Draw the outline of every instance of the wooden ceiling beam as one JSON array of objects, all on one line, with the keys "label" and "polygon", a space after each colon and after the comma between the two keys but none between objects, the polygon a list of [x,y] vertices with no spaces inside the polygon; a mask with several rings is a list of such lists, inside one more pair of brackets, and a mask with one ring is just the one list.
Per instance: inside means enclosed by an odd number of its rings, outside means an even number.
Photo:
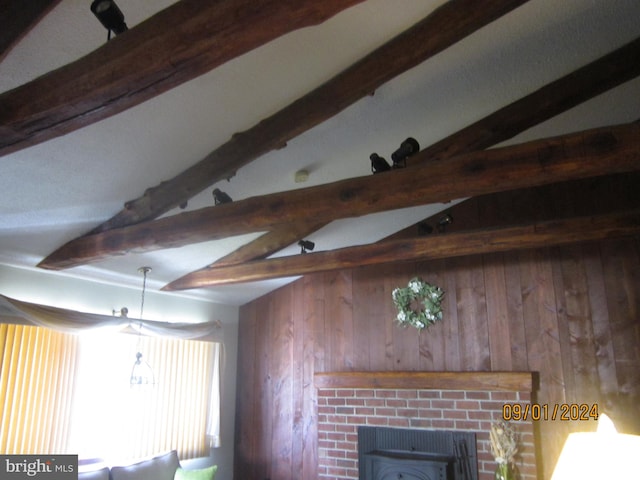
[{"label": "wooden ceiling beam", "polygon": [[[512,138],[526,130],[628,81],[640,75],[640,37],[618,49],[546,85],[526,96],[506,106],[430,146],[427,155],[420,157],[422,162],[436,159],[447,158],[468,152],[486,149]],[[416,163],[411,156],[407,163]]]},{"label": "wooden ceiling beam", "polygon": [[[73,131],[128,109],[183,83],[199,76],[232,59],[293,30],[320,23],[343,10],[364,0],[328,0],[320,2],[311,0],[232,0],[204,2],[200,0],[181,0],[120,35],[86,56],[23,85],[0,95],[0,155],[5,155]],[[96,20],[96,29],[101,27]]]},{"label": "wooden ceiling beam", "polygon": [[0,0],[0,35],[0,62],[4,59],[11,49],[48,13],[62,0]]},{"label": "wooden ceiling beam", "polygon": [[250,262],[194,272],[163,287],[164,291],[181,290],[264,280],[402,261],[417,260],[428,260],[553,246],[640,234],[640,211],[635,211],[599,216],[582,217],[540,222],[529,225],[495,228],[476,231],[451,233],[403,240],[395,240],[334,250]]},{"label": "wooden ceiling beam", "polygon": [[282,148],[287,142],[313,127],[327,120],[357,101],[369,95],[386,82],[419,64],[524,3],[527,0],[450,0],[411,28],[397,36],[330,80],[273,115],[263,120],[246,131],[235,134],[231,139],[191,167],[172,179],[150,188],[140,197],[127,202],[123,210],[91,232],[95,233],[152,219],[176,207],[214,183],[234,176],[238,169],[268,152]]},{"label": "wooden ceiling beam", "polygon": [[43,260],[38,266],[50,269],[61,269],[96,261],[110,256],[175,247],[249,232],[262,231],[312,218],[318,222],[365,215],[372,213],[451,200],[459,198],[615,173],[640,170],[640,124],[634,124],[602,128],[506,147],[471,153],[444,160],[432,160],[427,166],[413,167],[301,189],[255,197],[188,212],[118,229],[81,237],[66,244]]},{"label": "wooden ceiling beam", "polygon": [[[422,150],[421,164],[436,159],[442,159],[469,152],[489,148],[565,111],[610,89],[640,75],[640,62],[635,60],[640,57],[640,37],[617,50],[575,71],[500,109],[486,117]],[[277,231],[268,233],[268,238],[259,238],[240,248],[243,254],[238,257],[245,261],[263,258],[291,244],[290,237],[286,235],[287,230],[298,231],[299,225],[284,226]],[[267,254],[262,245],[266,240],[271,247]],[[213,263],[209,267],[229,262],[222,259]],[[281,235],[282,241],[279,247],[275,242],[277,235]],[[407,162],[415,165],[414,157],[410,157]]]},{"label": "wooden ceiling beam", "polygon": [[299,222],[284,228],[278,229],[272,232],[268,232],[251,242],[242,246],[236,250],[212,263],[209,267],[241,263],[257,259],[265,258],[281,250],[286,247],[306,238],[310,234],[322,228],[325,224]]}]

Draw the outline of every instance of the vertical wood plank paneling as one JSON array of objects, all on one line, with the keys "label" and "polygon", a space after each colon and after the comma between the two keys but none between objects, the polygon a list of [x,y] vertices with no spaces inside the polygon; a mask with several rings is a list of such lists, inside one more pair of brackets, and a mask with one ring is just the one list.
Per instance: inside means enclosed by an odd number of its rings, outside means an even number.
[{"label": "vertical wood plank paneling", "polygon": [[273,317],[271,330],[270,371],[272,389],[271,396],[272,433],[271,442],[271,478],[278,479],[292,478],[292,460],[293,440],[292,436],[294,411],[293,406],[293,373],[295,366],[293,351],[292,288],[278,289],[274,294],[272,307]]},{"label": "vertical wood plank paneling", "polygon": [[[397,310],[391,297],[393,289],[399,286],[403,286],[401,282],[406,278],[402,275],[407,275],[406,271],[400,274],[398,270],[402,268],[389,265],[382,269],[382,278],[387,279],[387,282],[381,282],[380,295],[387,295],[386,299],[381,303],[377,304],[378,309],[377,320],[380,327],[378,338],[372,336],[372,345],[378,345],[381,349],[375,353],[379,356],[378,360],[383,370],[387,371],[395,369],[395,350],[400,347],[394,343],[394,340],[396,331],[399,327],[396,322]],[[374,357],[370,353],[370,359]],[[391,275],[394,279],[390,279]],[[392,286],[389,282],[393,282]],[[374,308],[373,304],[370,308]]]},{"label": "vertical wood plank paneling", "polygon": [[500,371],[510,371],[513,367],[511,355],[511,342],[507,342],[504,338],[511,338],[508,305],[506,294],[506,284],[503,259],[502,254],[484,255],[484,279],[486,291],[487,319],[489,339],[491,370]]},{"label": "vertical wood plank paneling", "polygon": [[455,270],[458,323],[460,343],[461,370],[465,371],[476,370],[490,370],[491,364],[489,348],[489,337],[487,321],[487,316],[482,257],[465,257],[451,261],[456,265]]},{"label": "vertical wood plank paneling", "polygon": [[619,386],[621,391],[637,395],[640,391],[640,370],[633,368],[634,363],[640,358],[640,338],[638,338],[638,323],[640,316],[640,296],[637,292],[640,285],[640,272],[638,268],[639,263],[637,250],[632,242],[619,240],[606,242],[603,249],[605,253],[604,265],[605,279],[609,302],[609,311],[614,313],[611,323],[617,368]]},{"label": "vertical wood plank paneling", "polygon": [[565,285],[565,279],[563,274],[561,249],[555,247],[553,256],[558,260],[551,263],[553,274],[553,285],[555,290],[556,302],[556,311],[558,319],[558,330],[557,335],[560,348],[561,363],[563,370],[563,388],[567,402],[571,402],[575,400],[573,397],[576,392],[576,386],[573,357],[575,341],[572,337],[569,325],[569,316],[567,312],[567,301],[566,297],[573,295],[570,293],[567,294],[567,290],[570,286],[571,281],[569,278],[569,285]]},{"label": "vertical wood plank paneling", "polygon": [[[430,371],[446,371],[446,348],[445,344],[446,336],[446,323],[443,319],[422,332],[419,337],[419,370]],[[417,264],[417,268],[418,276],[430,283],[436,285],[445,290],[446,280],[444,273],[444,259],[431,262],[422,262]],[[446,300],[444,300],[442,305],[443,309],[443,317],[449,319],[446,307]]]},{"label": "vertical wood plank paneling", "polygon": [[370,342],[379,340],[379,332],[376,330],[380,313],[377,301],[370,300],[380,298],[382,287],[379,278],[371,275],[370,269],[364,268],[353,269],[353,322],[354,334],[352,350],[353,370],[371,370],[371,361],[370,354],[376,354],[370,351]]},{"label": "vertical wood plank paneling", "polygon": [[[564,295],[563,315],[559,315],[559,319],[567,322],[560,322],[558,328],[561,335],[566,327],[569,338],[568,346],[571,350],[567,359],[563,351],[562,364],[571,366],[572,386],[567,381],[567,368],[565,368],[565,389],[567,393],[567,399],[574,403],[594,403],[598,401],[599,384],[597,373],[596,352],[589,300],[588,282],[583,260],[585,257],[581,244],[560,249],[562,257],[556,264],[561,271]],[[563,347],[565,342],[560,342]]]},{"label": "vertical wood plank paneling", "polygon": [[306,442],[304,423],[305,417],[304,413],[305,405],[308,401],[309,389],[305,385],[305,375],[306,365],[309,359],[305,350],[305,338],[308,334],[306,326],[309,322],[305,317],[304,298],[305,282],[294,282],[291,287],[292,293],[291,308],[292,348],[293,352],[292,359],[292,392],[293,396],[292,401],[293,416],[292,423],[292,431],[290,435],[292,442],[292,452],[291,457],[292,473],[302,472],[304,468],[304,459],[303,455]]},{"label": "vertical wood plank paneling", "polygon": [[[438,227],[439,220],[443,216],[439,214],[435,217],[436,234],[478,228],[485,223],[485,218],[480,219],[481,211],[485,210],[484,215],[487,211],[494,211],[495,208],[483,208],[479,202],[478,198],[472,198],[459,204],[452,209],[447,210],[443,212],[452,215],[453,222],[443,228]],[[482,201],[486,204],[490,199],[486,198]]]},{"label": "vertical wood plank paneling", "polygon": [[523,312],[523,289],[522,289],[518,254],[514,252],[503,253],[505,282],[505,291],[508,312],[512,367],[514,371],[526,371],[529,369],[527,345],[525,331],[525,326]]},{"label": "vertical wood plank paneling", "polygon": [[272,348],[271,339],[271,328],[274,321],[272,306],[273,297],[267,296],[257,300],[257,306],[258,318],[256,324],[255,373],[255,393],[253,397],[255,414],[254,415],[254,434],[256,438],[255,460],[252,478],[269,478],[271,474],[272,454],[272,414],[273,410],[272,379],[270,368],[270,353]]},{"label": "vertical wood plank paneling", "polygon": [[[478,210],[482,225],[518,224],[528,219],[532,219],[539,220],[546,209],[539,203],[540,197],[543,200],[550,198],[550,195],[537,195],[531,190],[517,190],[504,193],[506,195],[491,195],[484,198],[478,202]],[[505,202],[505,196],[509,199]]]},{"label": "vertical wood plank paneling", "polygon": [[614,352],[611,337],[609,313],[607,306],[607,301],[602,261],[598,244],[583,245],[585,268],[587,275],[590,309],[592,313],[592,325],[594,337],[593,339],[600,394],[599,402],[604,405],[605,399],[612,397],[618,392],[618,386]]},{"label": "vertical wood plank paneling", "polygon": [[[473,343],[473,330],[478,327],[477,319],[468,322],[467,315],[472,316],[475,308],[486,310],[484,300],[482,305],[474,306],[469,303],[474,295],[471,279],[475,273],[465,271],[467,258],[444,259],[445,273],[445,300],[443,309],[447,320],[443,326],[445,341],[445,369],[449,371],[482,370],[489,368],[489,360],[484,366],[473,365],[482,346],[474,344],[470,351],[466,348]],[[443,233],[477,228],[481,225],[480,216],[483,209],[477,198],[472,198],[455,207],[455,211],[449,210],[454,222],[445,228]],[[491,207],[484,210],[495,211]],[[488,341],[485,346],[488,350]]]},{"label": "vertical wood plank paneling", "polygon": [[554,395],[564,401],[564,385],[557,325],[557,314],[555,293],[551,265],[548,257],[550,253],[546,250],[539,251],[527,251],[520,254],[521,262],[520,267],[523,291],[523,313],[527,343],[528,357],[528,364],[530,368],[541,372],[541,383],[547,387],[543,394],[548,395]]},{"label": "vertical wood plank paneling", "polygon": [[[388,276],[389,266],[382,266],[375,277],[369,269],[354,269],[353,285],[354,299],[354,320],[356,324],[357,335],[363,335],[359,342],[358,355],[367,355],[361,362],[368,365],[367,370],[378,371],[388,370],[387,360],[391,358],[393,341],[389,335],[391,331],[390,326],[394,317],[389,315],[387,308],[380,308],[388,302],[392,302],[390,298],[386,298],[387,293],[385,288],[384,279]],[[365,319],[357,319],[361,312]],[[356,294],[358,300],[355,304]],[[362,342],[364,338],[366,345]]]},{"label": "vertical wood plank paneling", "polygon": [[305,308],[310,312],[308,317],[311,324],[310,333],[312,338],[308,339],[308,348],[313,348],[313,362],[314,362],[312,374],[316,372],[325,372],[330,370],[327,358],[328,356],[328,346],[329,342],[326,334],[329,328],[326,324],[329,322],[329,317],[326,312],[326,301],[325,279],[323,274],[318,274],[302,277],[305,284]]},{"label": "vertical wood plank paneling", "polygon": [[[542,404],[566,403],[557,321],[557,311],[552,269],[548,249],[541,250],[521,252],[520,257],[521,286],[523,287],[523,314],[527,342],[528,362],[529,369],[540,372],[540,388],[537,394],[537,401]],[[555,464],[555,458],[564,444],[566,433],[563,422],[546,421],[538,425],[545,441],[540,443],[542,450],[541,467],[545,474],[545,478],[549,478]]]},{"label": "vertical wood plank paneling", "polygon": [[[297,330],[303,329],[303,391],[302,420],[302,436],[293,438],[294,442],[300,439],[302,446],[302,478],[315,478],[318,471],[318,402],[317,391],[313,383],[314,373],[324,371],[324,290],[320,275],[308,275],[297,283],[302,285],[303,313],[293,319]],[[293,361],[301,361],[298,357]]]},{"label": "vertical wood plank paneling", "polygon": [[[612,416],[620,419],[620,423],[626,428],[640,428],[639,410],[640,396],[640,369],[638,365],[640,361],[640,262],[637,242],[618,240],[603,243],[604,276],[610,315],[611,338],[615,357],[618,386],[618,394],[613,398],[607,399],[607,405],[612,411]],[[631,411],[637,414],[631,416]]]},{"label": "vertical wood plank paneling", "polygon": [[353,317],[351,275],[352,271],[341,271],[325,273],[325,302],[326,312],[330,321],[325,324],[326,330],[327,350],[328,357],[325,359],[331,371],[342,371],[352,369]]},{"label": "vertical wood plank paneling", "polygon": [[460,332],[457,305],[458,304],[455,269],[452,260],[444,260],[446,274],[443,288],[445,292],[443,311],[446,321],[443,320],[443,328],[445,352],[445,371],[462,371]]},{"label": "vertical wood plank paneling", "polygon": [[385,274],[382,282],[384,286],[382,298],[379,304],[380,309],[384,312],[391,328],[391,349],[393,353],[392,362],[389,369],[394,370],[414,370],[418,368],[420,352],[419,351],[419,340],[420,336],[414,328],[397,325],[394,321],[397,311],[393,304],[392,295],[393,290],[398,287],[403,288],[407,286],[409,281],[418,276],[413,264],[397,263],[399,264],[386,265],[384,269]]}]

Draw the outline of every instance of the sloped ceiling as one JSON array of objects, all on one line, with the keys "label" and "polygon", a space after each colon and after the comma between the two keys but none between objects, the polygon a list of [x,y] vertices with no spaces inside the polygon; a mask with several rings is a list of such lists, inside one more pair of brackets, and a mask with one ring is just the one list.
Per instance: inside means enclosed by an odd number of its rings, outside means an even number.
[{"label": "sloped ceiling", "polygon": [[[323,23],[291,32],[126,111],[53,139],[0,157],[0,263],[30,270],[60,246],[92,230],[121,210],[125,201],[139,197],[148,188],[172,178],[230,139],[234,133],[244,131],[306,94],[442,5],[443,1],[367,0],[338,14]],[[221,181],[189,200],[187,211],[214,205],[211,191],[215,186],[237,200],[371,174],[369,156],[374,151],[387,158],[407,136],[413,136],[424,148],[554,80],[640,37],[640,3],[635,0],[532,0],[390,82],[327,121],[288,142],[285,148],[264,155],[242,168],[230,180]],[[0,92],[6,92],[97,49],[106,42],[106,31],[90,13],[88,0],[62,0],[0,62]],[[145,253],[131,252],[49,275],[139,286],[138,267],[149,264],[153,269],[148,285],[154,290],[194,270],[202,268],[261,235],[261,231],[234,237]],[[640,119],[640,80],[633,79],[509,140],[509,144],[597,127],[627,123]],[[320,251],[374,242],[447,208],[448,204],[433,204],[335,221],[308,236]],[[204,288],[179,293],[229,305],[241,305],[292,280],[290,278]],[[174,2],[167,1],[118,0],[131,29]],[[304,183],[295,183],[295,171],[306,168],[310,178]],[[296,243],[278,252],[278,256],[299,254]]]}]

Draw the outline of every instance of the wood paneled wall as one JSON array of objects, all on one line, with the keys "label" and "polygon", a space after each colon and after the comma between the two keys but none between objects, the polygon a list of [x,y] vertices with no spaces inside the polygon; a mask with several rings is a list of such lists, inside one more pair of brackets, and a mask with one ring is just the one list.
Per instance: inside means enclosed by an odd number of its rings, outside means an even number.
[{"label": "wood paneled wall", "polygon": [[[609,412],[620,430],[640,433],[640,241],[635,238],[435,261],[406,263],[310,275],[240,308],[235,463],[235,477],[259,480],[315,479],[317,466],[316,391],[312,380],[315,372],[362,370],[457,371],[537,371],[541,380],[533,401],[543,404],[597,403],[600,410]],[[422,333],[396,326],[391,291],[416,275],[445,289],[444,320]],[[548,421],[538,422],[539,471],[548,479],[568,431],[595,429],[595,421]],[[484,198],[455,209],[454,221],[474,224],[488,211],[497,217],[505,202],[496,205],[494,198]],[[534,204],[523,203],[536,214],[560,203],[549,200],[546,190]],[[510,198],[512,208],[518,199]],[[631,188],[627,193],[639,197]]]}]

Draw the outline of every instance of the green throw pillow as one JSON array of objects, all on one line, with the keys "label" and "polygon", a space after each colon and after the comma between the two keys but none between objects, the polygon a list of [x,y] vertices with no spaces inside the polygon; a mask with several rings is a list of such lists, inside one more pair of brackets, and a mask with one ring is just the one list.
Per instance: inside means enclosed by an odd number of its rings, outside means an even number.
[{"label": "green throw pillow", "polygon": [[180,467],[177,469],[173,480],[213,480],[215,474],[217,470],[217,465],[201,469],[184,469]]}]

